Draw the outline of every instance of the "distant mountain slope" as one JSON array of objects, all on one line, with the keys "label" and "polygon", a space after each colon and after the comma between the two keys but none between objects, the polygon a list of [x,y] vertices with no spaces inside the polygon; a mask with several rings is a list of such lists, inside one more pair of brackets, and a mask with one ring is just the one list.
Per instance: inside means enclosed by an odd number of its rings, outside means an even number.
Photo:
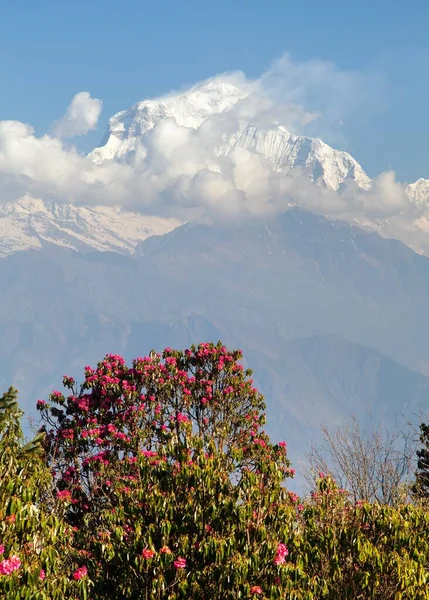
[{"label": "distant mountain slope", "polygon": [[248,364],[255,369],[255,381],[267,395],[270,433],[288,439],[295,457],[303,453],[306,443],[317,435],[318,422],[335,424],[352,412],[363,416],[370,405],[376,416],[418,412],[419,404],[428,405],[427,378],[429,359],[429,260],[416,254],[401,243],[387,240],[342,223],[335,223],[296,209],[264,222],[259,220],[215,226],[185,225],[165,235],[150,238],[140,244],[133,257],[107,252],[78,253],[49,244],[38,252],[17,253],[0,261],[0,385],[4,388],[12,383],[22,390],[22,399],[27,407],[59,385],[65,371],[81,378],[83,366],[100,360],[107,351],[123,353],[129,358],[168,345],[181,347],[203,340],[222,340],[230,346],[242,347]]}]

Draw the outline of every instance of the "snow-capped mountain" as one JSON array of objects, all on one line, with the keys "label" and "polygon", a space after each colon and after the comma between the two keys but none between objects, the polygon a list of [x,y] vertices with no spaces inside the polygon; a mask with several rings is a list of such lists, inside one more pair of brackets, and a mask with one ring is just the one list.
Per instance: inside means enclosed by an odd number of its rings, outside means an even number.
[{"label": "snow-capped mountain", "polygon": [[89,156],[97,163],[113,159],[127,162],[133,160],[138,150],[145,159],[145,139],[157,124],[166,119],[171,119],[179,126],[196,130],[205,125],[211,119],[221,116],[225,121],[225,132],[213,151],[215,155],[228,155],[233,148],[237,147],[252,151],[266,159],[275,172],[286,174],[297,168],[302,169],[310,179],[333,190],[339,190],[348,179],[352,179],[359,187],[367,190],[370,186],[370,179],[356,160],[349,154],[332,148],[319,139],[290,134],[281,124],[274,122],[269,126],[261,126],[246,119],[246,110],[240,104],[246,102],[249,92],[226,81],[213,80],[195,87],[188,92],[154,100],[148,100],[135,104],[129,111],[122,111],[111,117],[105,144],[93,150]]},{"label": "snow-capped mountain", "polygon": [[429,198],[429,180],[421,178],[420,177],[417,181],[407,186],[407,194],[412,201],[414,201],[417,206],[427,206]]},{"label": "snow-capped mountain", "polygon": [[144,215],[123,210],[119,207],[81,207],[51,203],[29,197],[24,197],[18,201],[0,205],[0,258],[15,252],[32,249],[40,249],[45,242],[80,251],[96,250],[103,251],[114,251],[124,253],[132,253],[136,244],[150,236],[163,234],[169,232],[181,223],[176,220]]},{"label": "snow-capped mountain", "polygon": [[[215,169],[240,149],[262,158],[273,172],[284,177],[298,170],[319,186],[341,194],[348,182],[353,182],[362,191],[371,189],[372,182],[357,161],[348,153],[334,149],[319,139],[292,134],[267,111],[257,118],[252,107],[254,90],[239,85],[226,77],[213,79],[198,85],[185,92],[137,103],[131,109],[119,112],[110,119],[104,144],[90,152],[87,159],[98,165],[121,164],[130,172],[144,173],[147,161],[153,148],[153,138],[159,125],[173,124],[172,136],[167,135],[165,144],[174,148],[177,131],[193,140],[192,136],[200,136],[197,158],[202,147],[201,169]],[[45,242],[77,250],[107,250],[131,254],[137,244],[152,235],[167,233],[181,224],[181,220],[132,212],[116,206],[75,206],[44,201],[27,195],[16,202],[3,203],[0,196],[0,257],[19,251],[40,248]],[[357,219],[356,223],[368,229],[379,231],[383,236],[399,238],[420,253],[429,254],[429,180],[420,179],[404,189],[412,204],[421,209],[412,222],[407,224],[387,218],[375,220]]]}]

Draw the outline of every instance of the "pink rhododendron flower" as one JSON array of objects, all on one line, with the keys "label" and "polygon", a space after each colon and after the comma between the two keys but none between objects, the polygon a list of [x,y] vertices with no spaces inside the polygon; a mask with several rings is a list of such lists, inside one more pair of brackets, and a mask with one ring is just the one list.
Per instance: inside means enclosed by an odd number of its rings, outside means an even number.
[{"label": "pink rhododendron flower", "polygon": [[46,576],[46,574],[44,570],[42,568],[39,573],[39,579],[44,580]]},{"label": "pink rhododendron flower", "polygon": [[76,580],[80,580],[87,575],[87,567],[85,566],[81,566],[74,572],[73,577]]},{"label": "pink rhododendron flower", "polygon": [[157,453],[153,451],[147,450],[140,451],[142,452],[140,453],[146,457],[152,457],[156,456]]},{"label": "pink rhododendron flower", "polygon": [[285,544],[281,543],[279,543],[277,548],[277,552],[276,555],[274,559],[274,564],[276,565],[280,565],[285,563],[285,558],[288,554],[289,553],[287,548]]},{"label": "pink rhododendron flower", "polygon": [[178,422],[182,422],[185,423],[189,422],[190,419],[184,414],[180,412],[179,411],[176,418]]},{"label": "pink rhododendron flower", "polygon": [[170,554],[172,553],[169,547],[167,546],[163,546],[159,551],[160,554]]},{"label": "pink rhododendron flower", "polygon": [[288,494],[291,501],[295,503],[296,502],[298,501],[298,495],[291,491],[289,491]]},{"label": "pink rhododendron flower", "polygon": [[177,569],[182,569],[186,568],[186,559],[179,557],[178,559],[173,562],[174,567]]},{"label": "pink rhododendron flower", "polygon": [[56,496],[60,499],[70,499],[71,497],[71,492],[68,490],[65,490],[61,491],[57,491]]},{"label": "pink rhododendron flower", "polygon": [[259,586],[252,586],[250,590],[250,593],[256,595],[262,594],[263,592],[261,587]]},{"label": "pink rhododendron flower", "polygon": [[20,568],[21,564],[19,557],[14,555],[8,559],[4,559],[4,560],[0,562],[0,575],[9,575]]},{"label": "pink rhododendron flower", "polygon": [[151,550],[152,549],[145,548],[142,552],[142,557],[145,559],[151,559],[155,555],[155,551]]}]

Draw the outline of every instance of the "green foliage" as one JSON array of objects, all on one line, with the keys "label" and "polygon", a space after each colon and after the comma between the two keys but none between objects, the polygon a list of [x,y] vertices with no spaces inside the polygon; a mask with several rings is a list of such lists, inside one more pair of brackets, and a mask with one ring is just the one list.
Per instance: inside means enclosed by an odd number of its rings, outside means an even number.
[{"label": "green foliage", "polygon": [[339,599],[343,598],[384,600],[388,598],[413,600],[429,599],[429,513],[421,508],[410,505],[394,507],[377,503],[349,502],[347,492],[338,488],[332,478],[323,476],[317,483],[317,488],[301,513],[299,520],[299,549],[295,559],[302,562],[311,583],[311,588],[315,598]]},{"label": "green foliage", "polygon": [[25,444],[20,424],[20,419],[23,413],[18,409],[16,390],[10,388],[0,399],[0,544],[2,552],[0,558],[0,572],[7,570],[11,557],[17,568],[9,574],[0,574],[0,597],[15,600],[58,600],[68,597],[83,597],[86,582],[74,582],[72,575],[76,567],[72,545],[72,531],[65,522],[52,496],[52,478],[43,460],[43,435],[39,434],[31,441]]},{"label": "green foliage", "polygon": [[423,447],[417,451],[417,469],[415,481],[413,488],[413,491],[417,497],[429,499],[429,425],[422,423],[420,427],[420,441]]},{"label": "green foliage", "polygon": [[[207,599],[384,600],[429,600],[429,513],[422,506],[385,504],[351,500],[348,492],[339,488],[333,479],[320,474],[311,497],[302,500],[285,488],[285,479],[292,474],[284,443],[272,444],[264,431],[264,399],[253,386],[250,372],[240,367],[241,352],[229,351],[220,344],[202,344],[183,352],[172,350],[135,360],[129,368],[121,357],[109,355],[94,370],[86,366],[84,383],[78,387],[72,378],[63,378],[68,395],[53,391],[49,402],[38,402],[47,432],[24,444],[14,389],[0,398],[0,545],[4,543],[4,558],[18,556],[21,566],[0,577],[0,598],[42,600],[68,598],[151,600]],[[40,569],[47,575],[40,580]]]}]

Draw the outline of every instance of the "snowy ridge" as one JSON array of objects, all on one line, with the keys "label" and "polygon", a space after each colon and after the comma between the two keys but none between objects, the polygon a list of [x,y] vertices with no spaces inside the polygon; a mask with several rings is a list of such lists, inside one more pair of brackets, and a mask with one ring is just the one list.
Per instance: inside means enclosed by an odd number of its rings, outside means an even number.
[{"label": "snowy ridge", "polygon": [[429,180],[421,178],[415,182],[407,186],[407,194],[411,200],[415,202],[417,206],[427,206],[429,202]]},{"label": "snowy ridge", "polygon": [[231,146],[239,146],[261,155],[271,163],[275,171],[288,174],[295,168],[303,169],[309,178],[320,185],[324,185],[337,192],[347,180],[352,179],[361,189],[369,189],[371,181],[362,168],[352,156],[345,152],[335,150],[319,139],[290,134],[284,127],[279,126],[268,131],[262,131],[255,126],[250,125],[245,127],[234,136],[230,141]]},{"label": "snowy ridge", "polygon": [[176,220],[144,215],[123,210],[119,207],[81,207],[49,203],[29,197],[25,197],[16,202],[0,204],[0,258],[16,252],[32,249],[40,249],[45,242],[79,251],[97,250],[102,251],[114,251],[122,253],[132,253],[137,243],[152,235],[159,235],[169,232],[181,223]]}]

